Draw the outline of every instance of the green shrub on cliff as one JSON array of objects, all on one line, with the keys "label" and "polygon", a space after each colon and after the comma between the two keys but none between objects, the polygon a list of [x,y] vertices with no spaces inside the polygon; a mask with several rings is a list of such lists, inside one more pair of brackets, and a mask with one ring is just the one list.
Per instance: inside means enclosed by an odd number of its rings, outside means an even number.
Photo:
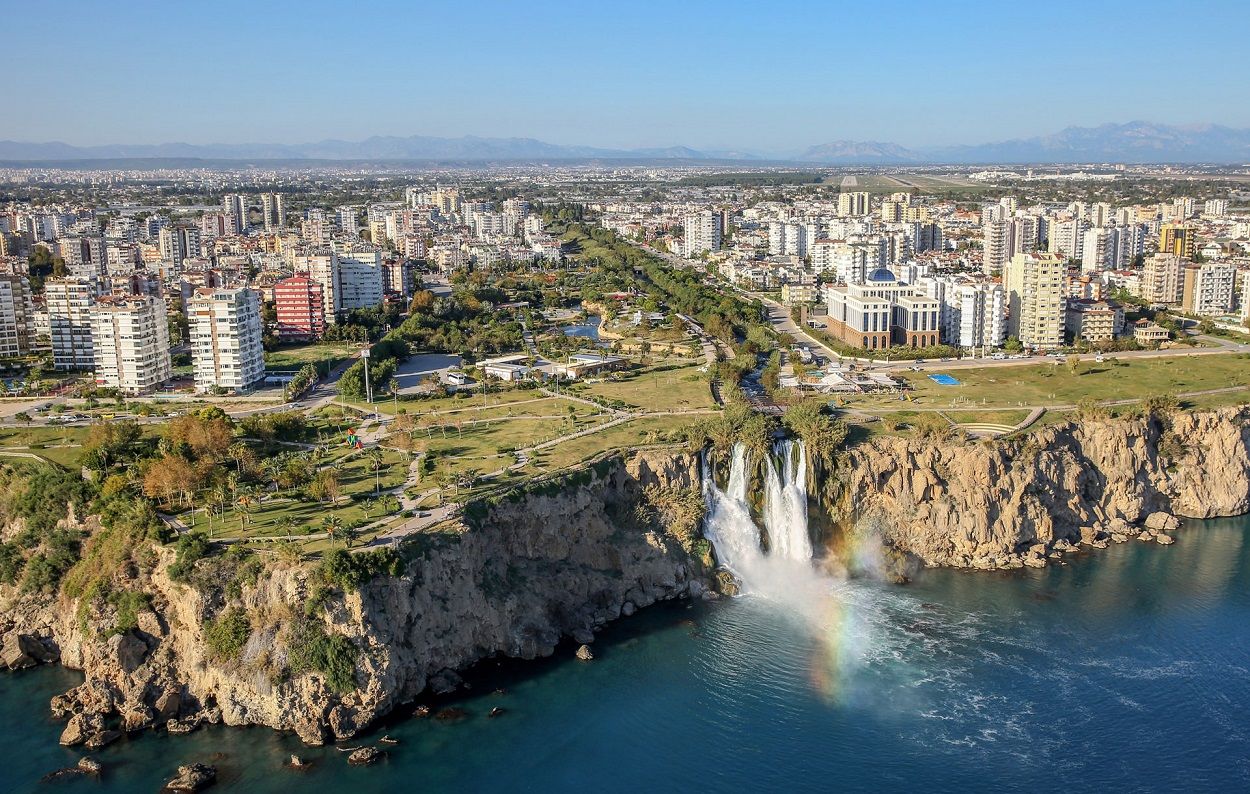
[{"label": "green shrub on cliff", "polygon": [[220,662],[234,661],[239,657],[251,633],[251,624],[246,611],[236,607],[227,610],[214,619],[205,622],[203,629],[205,643],[211,659]]},{"label": "green shrub on cliff", "polygon": [[307,619],[296,622],[292,627],[288,642],[287,656],[290,673],[296,677],[312,672],[318,672],[325,676],[328,686],[336,692],[347,693],[356,689],[355,674],[355,665],[358,649],[346,636],[327,634],[320,623]]},{"label": "green shrub on cliff", "polygon": [[404,564],[397,552],[389,548],[352,554],[343,549],[336,549],[328,553],[322,560],[318,572],[323,582],[343,590],[355,589],[378,576],[399,576],[403,574]]},{"label": "green shrub on cliff", "polygon": [[168,567],[168,574],[173,581],[186,582],[190,575],[196,562],[209,555],[211,548],[211,543],[203,533],[197,532],[190,532],[180,536],[175,546],[176,556],[175,561]]}]

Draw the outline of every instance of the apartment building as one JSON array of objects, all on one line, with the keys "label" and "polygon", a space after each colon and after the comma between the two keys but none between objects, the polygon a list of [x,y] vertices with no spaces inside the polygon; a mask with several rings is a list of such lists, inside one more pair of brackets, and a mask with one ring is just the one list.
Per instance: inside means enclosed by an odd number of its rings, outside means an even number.
[{"label": "apartment building", "polygon": [[248,197],[242,194],[228,194],[223,197],[222,206],[230,221],[234,234],[240,234],[248,227],[248,219],[249,201]]},{"label": "apartment building", "polygon": [[0,274],[0,358],[12,358],[24,355],[31,351],[35,336],[31,287],[26,276],[15,274]]},{"label": "apartment building", "polygon": [[1021,253],[1031,253],[1036,249],[1038,240],[1038,219],[1032,216],[1021,216],[1013,218],[993,219],[983,224],[983,254],[982,271],[988,275],[998,275],[1014,255]]},{"label": "apartment building", "polygon": [[308,276],[301,275],[281,280],[274,284],[273,291],[277,322],[276,334],[282,342],[315,341],[321,338],[326,326],[322,285]]},{"label": "apartment building", "polygon": [[1196,243],[1196,230],[1189,225],[1171,223],[1160,226],[1160,234],[1158,252],[1163,253],[1170,253],[1186,259],[1193,259]]},{"label": "apartment building", "polygon": [[85,279],[102,277],[106,273],[107,257],[107,248],[103,235],[77,235],[60,238],[57,242],[57,253],[65,262],[67,274],[72,277]]},{"label": "apartment building", "polygon": [[268,234],[280,230],[286,227],[286,218],[283,193],[264,193],[260,196],[264,229]]},{"label": "apartment building", "polygon": [[1124,326],[1124,311],[1119,305],[1111,302],[1098,300],[1079,299],[1067,301],[1065,324],[1065,331],[1072,340],[1083,340],[1087,342],[1102,342],[1111,341],[1120,335]]},{"label": "apartment building", "polygon": [[1192,264],[1186,266],[1183,280],[1181,306],[1184,311],[1199,315],[1216,316],[1231,313],[1236,305],[1237,287],[1237,271],[1235,266],[1230,263],[1207,262],[1200,265]]},{"label": "apartment building", "polygon": [[171,377],[170,341],[164,301],[159,297],[148,295],[132,295],[118,296],[106,295],[98,298],[91,309],[91,317],[95,378],[97,385],[117,389],[128,394],[140,394],[152,391]]},{"label": "apartment building", "polygon": [[45,296],[49,320],[49,329],[55,370],[90,370],[94,365],[91,310],[98,294],[97,281],[90,279],[67,279],[50,279],[45,285]]},{"label": "apartment building", "polygon": [[264,378],[264,370],[259,294],[249,288],[221,289],[204,287],[194,290],[187,307],[196,391],[204,392],[217,388],[236,391],[246,391]]},{"label": "apartment building", "polygon": [[992,282],[970,282],[954,277],[931,278],[926,276],[919,281],[929,294],[941,302],[940,321],[944,343],[967,349],[1001,347],[1006,337],[1006,300],[1002,285]]},{"label": "apartment building", "polygon": [[722,226],[721,219],[718,213],[708,210],[703,212],[687,214],[683,219],[684,239],[684,252],[687,257],[692,257],[704,252],[714,252],[720,250],[722,239]]},{"label": "apartment building", "polygon": [[1061,347],[1064,341],[1065,307],[1067,288],[1067,261],[1051,252],[1015,255],[1004,272],[1004,289],[1008,298],[1008,335],[1016,338],[1026,347],[1045,350]]},{"label": "apartment building", "polygon": [[1142,269],[1138,297],[1153,304],[1174,304],[1181,302],[1183,285],[1184,261],[1180,256],[1172,253],[1159,253],[1146,258]]},{"label": "apartment building", "polygon": [[869,193],[865,192],[840,192],[838,199],[838,215],[842,217],[855,217],[868,215],[870,206]]},{"label": "apartment building", "polygon": [[179,268],[184,259],[201,257],[201,235],[199,229],[187,226],[167,226],[158,231],[158,240],[161,259],[172,263]]}]

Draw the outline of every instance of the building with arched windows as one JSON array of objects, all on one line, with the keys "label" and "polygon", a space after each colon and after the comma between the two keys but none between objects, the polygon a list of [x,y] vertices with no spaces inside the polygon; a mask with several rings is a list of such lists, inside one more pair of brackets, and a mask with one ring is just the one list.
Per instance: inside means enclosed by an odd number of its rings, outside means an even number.
[{"label": "building with arched windows", "polygon": [[923,347],[940,344],[940,301],[919,288],[900,280],[890,269],[878,268],[867,275],[863,283],[825,286],[824,294],[829,316],[828,331],[842,342],[861,349],[878,350],[894,346]]}]

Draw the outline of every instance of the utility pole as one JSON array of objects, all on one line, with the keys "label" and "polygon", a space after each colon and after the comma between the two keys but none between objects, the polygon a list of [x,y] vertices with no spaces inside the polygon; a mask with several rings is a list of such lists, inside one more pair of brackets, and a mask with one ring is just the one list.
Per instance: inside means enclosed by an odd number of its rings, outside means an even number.
[{"label": "utility pole", "polygon": [[[372,395],[369,374],[369,367],[370,349],[367,347],[361,351],[361,356],[364,361],[364,367],[366,391],[366,400],[372,407]],[[374,409],[374,418],[377,419],[376,409]]]}]

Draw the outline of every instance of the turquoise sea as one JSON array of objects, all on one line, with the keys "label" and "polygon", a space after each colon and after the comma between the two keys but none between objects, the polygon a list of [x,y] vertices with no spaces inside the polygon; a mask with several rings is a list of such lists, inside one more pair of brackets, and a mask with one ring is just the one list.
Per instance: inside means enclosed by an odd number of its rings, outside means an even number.
[{"label": "turquoise sea", "polygon": [[[483,665],[473,676],[470,695],[450,702],[468,714],[460,721],[413,719],[404,713],[355,745],[388,734],[400,740],[377,767],[352,768],[335,748],[310,749],[265,729],[212,728],[178,739],[155,733],[132,737],[95,755],[106,765],[103,778],[39,783],[45,773],[75,763],[80,754],[57,746],[61,725],[48,717],[47,698],[77,682],[74,673],[52,668],[0,676],[0,791],[156,792],[180,763],[197,760],[215,764],[222,773],[218,790],[260,792],[704,791],[709,792],[898,791],[950,792],[1037,791],[1250,791],[1250,520],[1195,522],[1169,548],[1135,542],[1072,558],[1068,565],[999,574],[928,571],[907,587],[867,582],[829,585],[829,594],[802,616],[781,602],[751,596],[711,604],[658,606],[614,626],[595,642],[596,661],[577,662],[570,646],[550,661]],[[306,772],[283,768],[291,751],[314,762]],[[507,711],[495,719],[486,716],[496,705]]]}]

